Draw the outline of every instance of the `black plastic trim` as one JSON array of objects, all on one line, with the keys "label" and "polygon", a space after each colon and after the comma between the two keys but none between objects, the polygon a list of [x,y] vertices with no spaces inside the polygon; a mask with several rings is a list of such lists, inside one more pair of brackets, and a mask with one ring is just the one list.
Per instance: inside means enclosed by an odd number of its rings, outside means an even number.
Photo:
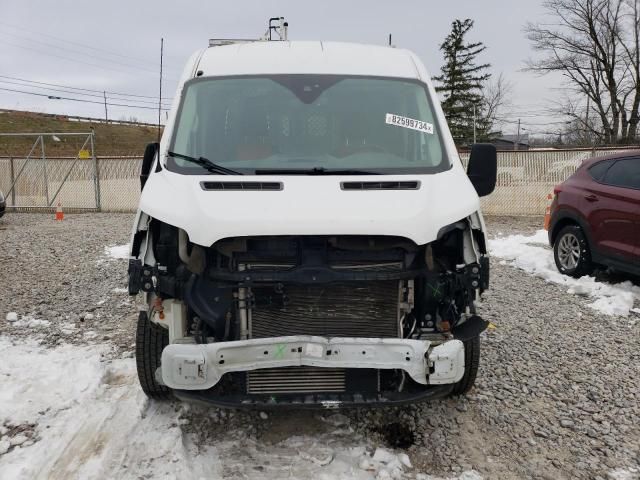
[{"label": "black plastic trim", "polygon": [[592,239],[590,230],[587,223],[583,218],[572,212],[565,209],[558,209],[553,214],[551,218],[548,233],[549,242],[552,247],[553,245],[553,241],[557,233],[556,229],[556,225],[563,220],[567,219],[571,220],[580,226],[586,236],[592,256],[596,253]]},{"label": "black plastic trim", "polygon": [[455,384],[427,386],[424,391],[408,393],[395,392],[375,393],[331,394],[307,394],[259,395],[222,395],[209,390],[201,391],[173,390],[174,395],[180,400],[197,402],[224,408],[273,410],[280,409],[336,409],[370,407],[381,407],[410,404],[442,398],[448,396],[452,391]]},{"label": "black plastic trim", "polygon": [[442,238],[448,233],[455,230],[465,230],[468,226],[466,219],[462,219],[458,221],[440,228],[437,234],[436,240],[440,240]]},{"label": "black plastic trim", "polygon": [[252,182],[240,181],[242,182],[234,181],[202,181],[200,184],[201,188],[206,191],[283,191],[283,182]]},{"label": "black plastic trim", "polygon": [[421,181],[367,181],[363,182],[355,181],[349,181],[347,182],[341,182],[341,189],[346,190],[419,190],[421,187]]},{"label": "black plastic trim", "polygon": [[210,279],[217,281],[230,282],[237,282],[243,285],[249,285],[255,282],[274,282],[308,284],[322,284],[336,282],[363,281],[378,281],[411,279],[428,273],[426,268],[400,270],[394,271],[359,271],[337,270],[321,266],[301,266],[290,269],[279,271],[249,271],[231,272],[224,270],[211,269],[208,273]]}]

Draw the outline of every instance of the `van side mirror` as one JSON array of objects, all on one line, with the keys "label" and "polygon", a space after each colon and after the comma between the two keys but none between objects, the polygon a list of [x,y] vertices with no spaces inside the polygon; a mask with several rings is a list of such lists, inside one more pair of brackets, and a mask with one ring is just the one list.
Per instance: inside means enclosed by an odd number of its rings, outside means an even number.
[{"label": "van side mirror", "polygon": [[497,171],[497,154],[496,147],[491,144],[474,144],[471,148],[470,156],[467,169],[467,174],[477,193],[480,197],[488,195],[494,191],[496,183]]},{"label": "van side mirror", "polygon": [[155,142],[147,144],[143,157],[140,178],[141,190],[143,189],[145,184],[147,180],[157,152],[159,148],[159,143]]}]

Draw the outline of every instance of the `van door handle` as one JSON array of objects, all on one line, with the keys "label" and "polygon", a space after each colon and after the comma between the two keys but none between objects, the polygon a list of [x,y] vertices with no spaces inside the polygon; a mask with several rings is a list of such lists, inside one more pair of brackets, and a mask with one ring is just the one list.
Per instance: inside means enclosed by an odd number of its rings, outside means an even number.
[{"label": "van door handle", "polygon": [[594,202],[598,201],[598,197],[597,196],[593,194],[590,194],[585,196],[585,199],[590,202]]}]

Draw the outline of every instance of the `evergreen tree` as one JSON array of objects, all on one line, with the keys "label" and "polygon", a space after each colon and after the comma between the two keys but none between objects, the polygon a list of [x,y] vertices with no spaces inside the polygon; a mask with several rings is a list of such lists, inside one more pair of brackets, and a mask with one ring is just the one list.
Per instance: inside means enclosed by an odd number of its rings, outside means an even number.
[{"label": "evergreen tree", "polygon": [[491,122],[484,121],[482,87],[491,75],[485,71],[491,66],[487,64],[476,65],[476,57],[487,48],[482,42],[472,43],[465,43],[465,36],[473,26],[473,20],[469,19],[462,21],[456,19],[452,24],[452,30],[440,47],[444,54],[445,63],[441,69],[441,75],[432,78],[437,82],[435,90],[443,95],[442,107],[448,122],[451,132],[456,144],[469,143],[473,141],[473,129],[474,107],[476,111],[476,132],[478,140],[487,138]]}]

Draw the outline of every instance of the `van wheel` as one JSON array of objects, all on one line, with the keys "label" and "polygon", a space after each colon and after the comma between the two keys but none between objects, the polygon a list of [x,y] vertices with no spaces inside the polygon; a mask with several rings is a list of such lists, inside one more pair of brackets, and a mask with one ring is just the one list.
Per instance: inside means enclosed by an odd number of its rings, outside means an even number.
[{"label": "van wheel", "polygon": [[169,342],[168,331],[165,329],[149,321],[147,313],[141,310],[138,317],[136,337],[136,362],[139,381],[143,391],[150,398],[160,400],[165,400],[171,397],[171,389],[158,383],[155,378],[156,369],[160,366],[161,353],[164,348]]},{"label": "van wheel", "polygon": [[457,396],[466,394],[474,385],[477,375],[480,357],[480,337],[478,336],[464,342],[465,360],[465,367],[464,374],[461,380],[455,384],[451,394]]},{"label": "van wheel", "polygon": [[568,225],[561,229],[556,238],[553,246],[555,263],[559,271],[563,274],[578,278],[592,273],[594,269],[587,240],[581,228],[576,225]]}]

